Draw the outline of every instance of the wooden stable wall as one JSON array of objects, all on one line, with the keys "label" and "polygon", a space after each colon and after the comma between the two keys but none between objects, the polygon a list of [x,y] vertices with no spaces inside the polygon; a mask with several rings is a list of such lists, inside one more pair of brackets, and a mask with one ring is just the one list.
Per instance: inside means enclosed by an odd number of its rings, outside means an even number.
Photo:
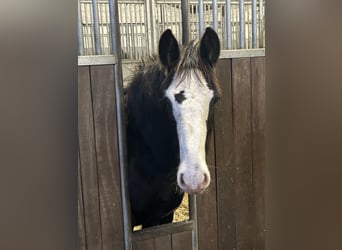
[{"label": "wooden stable wall", "polygon": [[[210,151],[207,158],[212,178],[209,190],[203,194],[197,196],[198,248],[202,250],[226,249],[249,250],[254,249],[258,250],[265,249],[264,236],[264,189],[265,143],[264,133],[265,117],[265,94],[264,57],[248,57],[244,58],[219,59],[217,73],[224,94],[216,106],[214,133],[210,140]],[[113,65],[95,65],[91,66],[78,66],[78,100],[79,152],[79,197],[78,202],[79,212],[78,216],[79,226],[79,250],[111,249],[118,250],[124,249],[122,207],[118,153],[117,130],[115,105],[114,70]],[[191,249],[193,222],[189,221],[175,225],[168,225],[141,231],[132,235],[132,250],[146,249]]]},{"label": "wooden stable wall", "polygon": [[115,106],[114,75],[114,69],[113,65],[95,65],[91,66],[78,66],[78,122],[79,144],[79,163],[78,172],[79,180],[78,201],[79,245],[79,249],[97,250],[104,249],[102,250],[124,249],[122,208],[118,154],[117,130]]},{"label": "wooden stable wall", "polygon": [[214,134],[210,141],[210,151],[207,156],[207,160],[212,178],[209,191],[197,197],[199,244],[199,249],[204,250],[217,249],[224,250],[228,249],[247,250],[254,249],[258,250],[265,249],[265,236],[264,232],[265,224],[265,196],[264,192],[265,170],[265,76],[265,57],[219,59],[217,71],[219,81],[222,87],[223,93],[222,97],[216,106]]}]

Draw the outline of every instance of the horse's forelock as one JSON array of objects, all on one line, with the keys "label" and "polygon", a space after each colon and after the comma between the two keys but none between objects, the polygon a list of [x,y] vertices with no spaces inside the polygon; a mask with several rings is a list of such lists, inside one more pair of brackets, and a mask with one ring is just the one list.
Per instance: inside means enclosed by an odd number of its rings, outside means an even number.
[{"label": "horse's forelock", "polygon": [[199,50],[199,41],[193,40],[188,45],[181,48],[181,53],[179,61],[175,69],[174,74],[175,76],[179,77],[180,81],[179,84],[181,84],[187,76],[189,76],[190,72],[195,72],[197,79],[201,79],[198,75],[196,70],[193,69],[197,69],[202,72],[203,76],[214,89],[219,97],[221,94],[221,88],[219,84],[218,80],[216,76],[215,68],[209,65],[202,60],[201,61]]}]

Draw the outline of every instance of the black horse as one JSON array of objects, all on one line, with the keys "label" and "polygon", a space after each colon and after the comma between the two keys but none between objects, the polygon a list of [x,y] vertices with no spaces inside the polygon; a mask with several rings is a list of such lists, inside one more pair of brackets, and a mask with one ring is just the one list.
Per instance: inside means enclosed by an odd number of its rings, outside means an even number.
[{"label": "black horse", "polygon": [[185,191],[191,194],[200,193],[206,189],[210,182],[210,175],[205,159],[206,143],[212,121],[212,105],[220,95],[220,88],[215,75],[215,64],[219,58],[220,48],[218,36],[214,30],[207,28],[204,35],[199,42],[193,41],[183,47],[179,47],[178,43],[170,30],[166,30],[162,35],[159,42],[159,57],[155,56],[139,65],[127,90],[126,97],[127,123],[128,169],[128,177],[132,216],[132,224],[147,227],[172,222],[174,210],[180,205]]}]

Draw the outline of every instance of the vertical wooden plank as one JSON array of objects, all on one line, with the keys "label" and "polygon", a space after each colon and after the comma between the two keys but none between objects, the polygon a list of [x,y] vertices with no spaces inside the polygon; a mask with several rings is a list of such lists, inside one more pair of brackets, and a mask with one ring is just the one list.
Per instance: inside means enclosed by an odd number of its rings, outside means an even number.
[{"label": "vertical wooden plank", "polygon": [[167,235],[165,236],[159,237],[154,239],[154,249],[157,250],[172,250],[171,235]]},{"label": "vertical wooden plank", "polygon": [[148,239],[135,242],[134,242],[133,246],[133,250],[152,250],[156,249],[154,247],[154,239],[152,238],[153,239]]},{"label": "vertical wooden plank", "polygon": [[78,152],[78,249],[81,250],[86,250],[86,245],[85,230],[84,213],[83,198],[83,194],[81,178],[81,175],[80,156]]},{"label": "vertical wooden plank", "polygon": [[253,205],[252,186],[252,146],[251,123],[251,87],[250,64],[250,58],[237,58],[232,60],[233,111],[234,143],[235,148],[234,161],[236,177],[236,200],[236,228],[237,248],[238,250],[253,249],[253,213],[252,209]]},{"label": "vertical wooden plank", "polygon": [[172,249],[175,250],[191,250],[192,248],[192,232],[190,231],[185,231],[187,232],[183,232],[177,233],[172,235]]},{"label": "vertical wooden plank", "polygon": [[254,212],[254,246],[256,250],[260,250],[265,249],[265,231],[264,233],[265,225],[265,66],[265,57],[259,57],[257,58],[252,58],[251,61],[252,92],[252,122],[253,144],[253,176]]},{"label": "vertical wooden plank", "polygon": [[101,65],[99,66],[91,66],[91,78],[93,102],[96,147],[99,185],[100,199],[100,205],[102,233],[102,242],[104,250],[120,249],[124,249],[123,233],[122,208],[121,197],[119,164],[118,157],[117,131],[115,103],[114,76],[114,69],[113,65]]},{"label": "vertical wooden plank", "polygon": [[217,249],[217,225],[216,202],[216,188],[215,157],[214,130],[214,128],[211,135],[208,139],[209,141],[208,147],[208,151],[206,156],[206,160],[208,165],[211,177],[211,182],[208,188],[205,192],[200,195],[197,195],[197,214],[198,236],[198,247],[200,250],[211,249]]},{"label": "vertical wooden plank", "polygon": [[222,88],[222,98],[216,103],[215,118],[215,144],[217,180],[217,201],[218,233],[218,249],[222,250],[229,249],[236,249],[236,241],[235,200],[235,171],[233,163],[233,153],[234,149],[233,134],[233,123],[232,104],[233,100],[232,91],[232,82],[231,59],[220,59],[217,66],[217,76]]},{"label": "vertical wooden plank", "polygon": [[102,249],[101,230],[101,221],[100,217],[98,181],[96,160],[94,132],[93,115],[91,92],[89,69],[89,66],[80,66],[78,69],[78,124],[79,144],[80,152],[81,174],[81,179],[83,186],[84,210],[86,234],[86,244],[88,249],[98,250]]}]

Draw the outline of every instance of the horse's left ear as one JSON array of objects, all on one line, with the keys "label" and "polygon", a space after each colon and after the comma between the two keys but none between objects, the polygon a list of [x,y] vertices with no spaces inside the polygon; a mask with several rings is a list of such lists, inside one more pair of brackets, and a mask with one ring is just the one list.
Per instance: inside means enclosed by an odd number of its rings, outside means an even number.
[{"label": "horse's left ear", "polygon": [[175,65],[179,58],[180,50],[179,52],[179,47],[178,43],[176,39],[173,35],[170,29],[167,29],[162,35],[159,42],[159,54],[160,60],[164,66],[168,67],[169,69]]},{"label": "horse's left ear", "polygon": [[219,39],[216,32],[212,29],[208,27],[205,32],[201,40],[200,45],[200,55],[202,59],[211,65],[214,65],[217,61],[219,57],[220,51],[220,44]]}]

